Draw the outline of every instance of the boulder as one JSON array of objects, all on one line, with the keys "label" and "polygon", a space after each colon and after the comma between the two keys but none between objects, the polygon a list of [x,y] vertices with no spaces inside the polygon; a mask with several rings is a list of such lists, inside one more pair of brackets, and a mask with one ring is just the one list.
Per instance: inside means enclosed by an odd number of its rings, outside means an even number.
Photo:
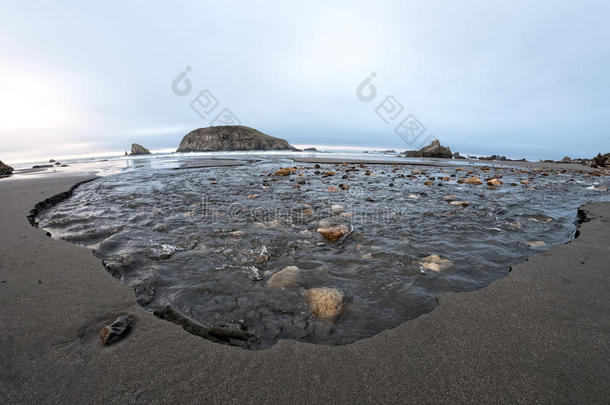
[{"label": "boulder", "polygon": [[301,274],[301,270],[296,266],[288,266],[272,275],[267,282],[267,286],[273,288],[277,288],[298,287]]},{"label": "boulder", "polygon": [[487,185],[490,186],[495,187],[499,186],[503,184],[501,180],[495,178],[487,181]]},{"label": "boulder", "polygon": [[114,322],[109,325],[104,326],[104,327],[100,332],[100,338],[103,345],[109,345],[121,339],[128,333],[132,323],[132,320],[126,315],[120,315]]},{"label": "boulder", "polygon": [[244,126],[213,126],[195,130],[186,135],[181,142],[177,152],[196,152],[219,151],[244,151],[267,150],[280,150],[299,151],[285,140],[268,135],[251,128]]},{"label": "boulder", "polygon": [[328,320],[333,320],[343,311],[343,300],[344,296],[342,292],[332,288],[321,287],[319,288],[313,288],[306,291],[305,296],[309,306],[312,317]]},{"label": "boulder", "polygon": [[151,152],[146,148],[141,145],[135,143],[131,145],[131,151],[130,155],[144,155],[151,154]]},{"label": "boulder", "polygon": [[12,167],[5,164],[1,161],[0,162],[0,176],[6,176],[11,175],[14,169]]},{"label": "boulder", "polygon": [[438,140],[434,140],[428,145],[424,147],[417,151],[407,151],[403,153],[407,157],[412,157],[435,158],[443,158],[452,159],[453,155],[450,148],[442,146]]}]

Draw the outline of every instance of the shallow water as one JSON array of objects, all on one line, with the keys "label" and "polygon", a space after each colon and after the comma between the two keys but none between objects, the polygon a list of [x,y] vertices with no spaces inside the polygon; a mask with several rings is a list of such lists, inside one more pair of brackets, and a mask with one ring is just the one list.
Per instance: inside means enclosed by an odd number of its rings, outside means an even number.
[{"label": "shallow water", "polygon": [[[39,226],[61,239],[93,248],[112,274],[133,287],[139,303],[152,311],[167,306],[207,327],[245,331],[249,339],[226,339],[231,343],[254,349],[267,348],[282,338],[333,345],[367,338],[434,309],[438,293],[468,291],[480,288],[507,274],[511,266],[554,245],[566,243],[575,236],[577,206],[590,201],[610,200],[608,192],[594,186],[608,187],[608,177],[524,169],[472,167],[466,169],[380,165],[296,165],[297,171],[289,176],[272,176],[279,167],[294,167],[293,161],[269,158],[235,167],[212,167],[178,170],[163,166],[145,166],[99,179],[78,187],[73,196],[38,216]],[[335,288],[344,295],[343,310],[336,319],[326,320],[313,318],[304,291],[317,287]],[[297,266],[301,271],[296,285],[276,289],[268,283],[270,276],[288,266]],[[324,224],[345,225],[352,232],[332,244],[315,231]],[[453,262],[450,268],[437,272],[423,269],[419,260],[434,253]],[[481,185],[458,184],[455,180],[472,176],[485,178],[500,177],[504,184],[494,189]],[[465,208],[451,205],[443,197],[450,194],[470,204]],[[339,204],[348,215],[337,215],[330,207]],[[544,241],[546,246],[531,248],[530,241]],[[521,179],[529,179],[530,186],[520,184]]]}]

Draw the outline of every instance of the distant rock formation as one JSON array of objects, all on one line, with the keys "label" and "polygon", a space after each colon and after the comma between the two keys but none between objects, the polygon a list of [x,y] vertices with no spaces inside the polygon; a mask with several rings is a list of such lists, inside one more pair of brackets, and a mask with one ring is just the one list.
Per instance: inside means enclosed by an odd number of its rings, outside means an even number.
[{"label": "distant rock formation", "polygon": [[12,167],[5,164],[1,161],[0,162],[0,176],[6,176],[11,175],[14,169]]},{"label": "distant rock formation", "polygon": [[438,140],[434,140],[428,145],[422,148],[418,151],[407,151],[403,153],[407,157],[437,158],[444,158],[451,159],[453,155],[450,148],[442,146]]},{"label": "distant rock formation", "polygon": [[6,176],[11,175],[14,170],[11,166],[4,164],[1,160],[0,162],[0,176]]},{"label": "distant rock formation", "polygon": [[318,152],[318,150],[314,147],[309,147],[311,148],[306,148],[302,150],[305,152]]},{"label": "distant rock formation", "polygon": [[133,143],[131,147],[131,151],[130,155],[144,155],[151,154],[151,152],[146,148],[136,143]]},{"label": "distant rock formation", "polygon": [[268,150],[282,150],[299,151],[285,140],[268,135],[251,128],[244,126],[213,126],[211,127],[196,129],[185,136],[182,140],[177,152],[201,152],[224,151],[245,151]]},{"label": "distant rock formation", "polygon": [[494,155],[490,155],[492,156],[483,157],[479,157],[479,160],[498,161],[505,161],[509,160],[505,157],[507,156]]},{"label": "distant rock formation", "polygon": [[606,166],[610,164],[610,153],[607,153],[603,156],[600,152],[596,157],[594,157],[591,163],[591,167],[596,168],[602,167]]}]

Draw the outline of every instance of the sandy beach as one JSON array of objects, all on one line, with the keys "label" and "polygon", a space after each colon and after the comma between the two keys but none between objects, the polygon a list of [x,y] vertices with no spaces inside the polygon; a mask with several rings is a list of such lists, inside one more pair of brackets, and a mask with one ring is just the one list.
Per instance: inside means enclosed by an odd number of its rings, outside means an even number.
[{"label": "sandy beach", "polygon": [[[566,245],[556,247],[513,268],[510,275],[481,290],[468,293],[442,294],[436,310],[373,337],[343,346],[332,347],[281,341],[269,350],[252,351],[216,344],[189,334],[176,325],[157,318],[137,305],[132,290],[113,278],[89,250],[47,237],[44,232],[31,226],[26,217],[34,205],[92,176],[48,176],[0,182],[1,227],[0,246],[0,322],[5,328],[0,340],[0,396],[8,403],[74,403],[245,402],[249,403],[374,402],[488,402],[603,403],[609,398],[610,310],[608,259],[610,255],[610,235],[607,231],[610,204],[602,203],[582,207],[588,221],[581,225],[579,238]],[[130,335],[112,346],[102,346],[97,333],[120,314],[129,314],[136,320]]]}]

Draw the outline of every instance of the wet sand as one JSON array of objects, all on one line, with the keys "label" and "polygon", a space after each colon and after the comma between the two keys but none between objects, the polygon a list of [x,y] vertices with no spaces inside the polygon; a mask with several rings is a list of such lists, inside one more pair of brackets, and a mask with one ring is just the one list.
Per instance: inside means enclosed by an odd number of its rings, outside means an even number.
[{"label": "wet sand", "polygon": [[[53,403],[94,402],[289,402],[499,402],[606,402],[610,395],[607,376],[610,372],[610,272],[607,267],[610,256],[610,203],[585,206],[589,222],[582,224],[580,237],[565,246],[556,246],[523,264],[514,266],[509,276],[475,292],[440,295],[440,304],[434,311],[373,337],[345,346],[330,347],[282,341],[266,351],[248,351],[203,340],[139,308],[130,288],[113,279],[89,250],[52,239],[29,224],[26,217],[36,203],[68,189],[91,176],[48,176],[19,180],[0,180],[0,307],[0,324],[4,327],[0,339],[0,396],[6,403],[41,402]],[[122,313],[132,314],[136,323],[127,338],[109,347],[101,346],[98,335],[101,328]]]}]

